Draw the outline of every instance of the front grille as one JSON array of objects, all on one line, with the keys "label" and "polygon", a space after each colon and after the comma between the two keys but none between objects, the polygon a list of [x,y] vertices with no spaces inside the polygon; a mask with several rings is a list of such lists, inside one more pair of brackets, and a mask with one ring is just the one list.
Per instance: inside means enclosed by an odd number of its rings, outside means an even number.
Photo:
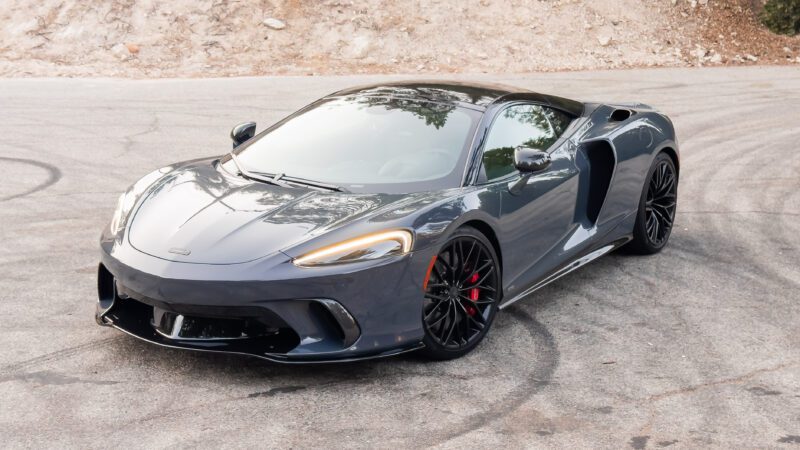
[{"label": "front grille", "polygon": [[[146,340],[170,346],[207,350],[214,350],[261,355],[288,352],[298,346],[300,342],[299,336],[290,328],[277,326],[278,322],[269,322],[270,312],[261,317],[239,317],[227,318],[184,315],[182,311],[170,312],[162,312],[158,327],[155,326],[155,310],[159,309],[130,297],[124,298],[117,297],[113,307],[107,312],[106,316],[114,326]],[[182,323],[173,338],[174,326],[180,316]],[[237,308],[230,308],[231,314],[235,314]],[[251,307],[244,310],[250,311]]]},{"label": "front grille", "polygon": [[254,318],[216,318],[189,316],[166,311],[154,306],[152,325],[158,333],[171,339],[191,339],[210,340],[243,339],[278,334],[279,328],[269,326]]}]

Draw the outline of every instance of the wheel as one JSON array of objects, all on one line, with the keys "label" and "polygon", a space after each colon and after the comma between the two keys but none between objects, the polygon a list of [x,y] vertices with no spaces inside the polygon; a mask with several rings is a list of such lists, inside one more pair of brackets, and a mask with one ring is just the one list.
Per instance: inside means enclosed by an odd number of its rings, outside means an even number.
[{"label": "wheel", "polygon": [[460,357],[471,351],[483,338],[490,328],[500,300],[500,271],[496,254],[488,239],[481,232],[469,227],[465,227],[456,231],[443,246],[436,258],[426,287],[422,318],[425,333],[423,354],[429,358],[442,360]]},{"label": "wheel", "polygon": [[624,248],[630,252],[637,254],[653,254],[662,250],[666,245],[671,233],[677,204],[677,173],[673,161],[667,154],[662,153],[657,156],[648,173],[648,178],[643,190],[634,227],[633,240]]}]

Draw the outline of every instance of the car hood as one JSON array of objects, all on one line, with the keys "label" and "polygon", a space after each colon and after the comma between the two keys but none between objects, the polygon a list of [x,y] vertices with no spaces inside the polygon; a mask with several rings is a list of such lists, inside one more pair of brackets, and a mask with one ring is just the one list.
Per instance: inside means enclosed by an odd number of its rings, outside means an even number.
[{"label": "car hood", "polygon": [[289,188],[249,181],[223,173],[213,164],[206,161],[179,168],[165,176],[152,186],[136,210],[130,224],[128,234],[130,244],[139,251],[161,258],[175,261],[211,264],[231,264],[251,261],[286,249],[326,232],[396,206],[408,199],[408,195],[384,194],[355,194],[335,192],[323,192],[302,188]]}]

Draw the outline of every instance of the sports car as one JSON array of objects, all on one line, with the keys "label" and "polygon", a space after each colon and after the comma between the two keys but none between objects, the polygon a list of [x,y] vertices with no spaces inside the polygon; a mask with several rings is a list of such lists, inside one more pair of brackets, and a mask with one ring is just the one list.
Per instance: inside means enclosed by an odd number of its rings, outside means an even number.
[{"label": "sports car", "polygon": [[674,128],[668,117],[646,105],[581,102],[506,86],[437,81],[378,83],[339,91],[316,101],[256,134],[256,124],[248,121],[232,129],[233,149],[216,156],[173,164],[144,176],[122,194],[110,222],[101,235],[96,321],[157,345],[186,349],[245,354],[285,363],[344,361],[387,356],[416,350],[433,359],[455,358],[472,351],[487,334],[497,313],[552,281],[620,247],[631,253],[655,254],[665,247],[674,223],[680,163]]}]

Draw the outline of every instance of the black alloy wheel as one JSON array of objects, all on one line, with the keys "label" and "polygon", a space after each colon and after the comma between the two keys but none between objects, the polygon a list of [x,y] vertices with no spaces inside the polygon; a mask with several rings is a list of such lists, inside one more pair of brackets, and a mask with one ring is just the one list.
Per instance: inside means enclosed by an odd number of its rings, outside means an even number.
[{"label": "black alloy wheel", "polygon": [[426,287],[423,308],[423,323],[425,331],[425,354],[435,359],[449,359],[461,356],[472,350],[486,334],[491,325],[499,303],[500,295],[500,272],[493,247],[481,233],[474,229],[466,227],[457,231],[444,245],[437,256],[432,266]]},{"label": "black alloy wheel", "polygon": [[666,244],[670,236],[674,222],[677,203],[677,192],[678,178],[674,163],[668,155],[661,153],[656,158],[649,172],[649,177],[643,193],[634,230],[634,238],[628,246],[634,253],[645,254],[652,254],[661,250]]}]

